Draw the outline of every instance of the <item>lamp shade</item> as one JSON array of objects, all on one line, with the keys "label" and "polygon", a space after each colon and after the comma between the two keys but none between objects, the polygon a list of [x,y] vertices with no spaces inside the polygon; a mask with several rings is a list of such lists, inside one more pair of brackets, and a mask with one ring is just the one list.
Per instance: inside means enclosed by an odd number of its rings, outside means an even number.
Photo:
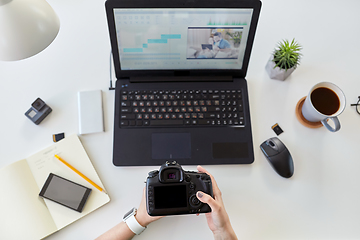
[{"label": "lamp shade", "polygon": [[0,60],[9,61],[21,60],[32,56],[42,51],[54,40],[58,33],[60,25],[59,20],[56,14],[49,4],[44,0],[0,0]]}]

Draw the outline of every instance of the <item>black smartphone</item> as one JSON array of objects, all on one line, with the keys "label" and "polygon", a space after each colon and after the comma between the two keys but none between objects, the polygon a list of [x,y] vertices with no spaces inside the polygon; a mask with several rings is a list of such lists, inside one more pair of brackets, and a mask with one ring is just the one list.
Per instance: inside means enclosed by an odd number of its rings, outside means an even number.
[{"label": "black smartphone", "polygon": [[50,173],[44,185],[39,194],[42,197],[50,200],[72,209],[81,213],[83,209],[92,189],[86,187],[76,183],[54,174]]}]

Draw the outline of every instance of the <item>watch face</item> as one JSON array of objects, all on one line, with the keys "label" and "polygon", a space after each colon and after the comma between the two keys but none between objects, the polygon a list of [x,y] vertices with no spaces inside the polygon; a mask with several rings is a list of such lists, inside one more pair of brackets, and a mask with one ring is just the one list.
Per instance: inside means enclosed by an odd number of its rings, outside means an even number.
[{"label": "watch face", "polygon": [[125,214],[123,218],[123,220],[125,220],[129,217],[136,214],[137,209],[135,208],[133,208]]}]

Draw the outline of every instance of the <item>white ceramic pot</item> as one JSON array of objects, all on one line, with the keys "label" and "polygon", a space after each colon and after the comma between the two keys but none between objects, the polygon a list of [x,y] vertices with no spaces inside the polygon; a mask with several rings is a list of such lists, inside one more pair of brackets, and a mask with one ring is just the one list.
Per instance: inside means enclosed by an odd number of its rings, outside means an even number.
[{"label": "white ceramic pot", "polygon": [[274,68],[275,67],[275,63],[271,60],[273,60],[273,56],[271,56],[265,68],[271,79],[281,80],[284,81],[295,69],[296,68],[292,68],[287,70],[282,69],[278,67]]}]

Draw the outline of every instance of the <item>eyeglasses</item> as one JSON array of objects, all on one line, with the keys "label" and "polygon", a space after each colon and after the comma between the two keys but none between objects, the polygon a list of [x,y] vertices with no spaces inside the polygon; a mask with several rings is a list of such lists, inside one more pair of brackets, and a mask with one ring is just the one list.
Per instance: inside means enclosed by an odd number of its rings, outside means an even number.
[{"label": "eyeglasses", "polygon": [[360,113],[360,106],[359,108],[360,104],[360,95],[358,98],[358,102],[355,104],[351,104],[351,106],[356,106],[356,110],[359,115]]}]

